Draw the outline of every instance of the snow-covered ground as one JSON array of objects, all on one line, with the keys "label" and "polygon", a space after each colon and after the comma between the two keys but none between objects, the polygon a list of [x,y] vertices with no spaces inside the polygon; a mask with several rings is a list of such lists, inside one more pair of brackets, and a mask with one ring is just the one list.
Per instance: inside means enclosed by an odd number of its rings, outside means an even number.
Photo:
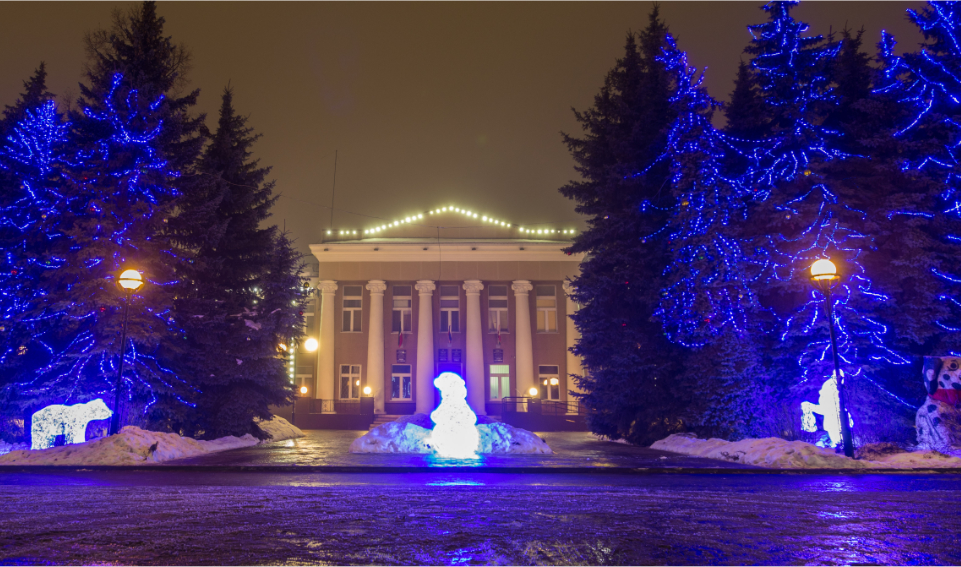
[{"label": "snow-covered ground", "polygon": [[[410,416],[404,416],[393,422],[386,423],[374,428],[351,444],[350,453],[432,453],[433,449],[428,445],[431,432],[429,417],[425,414],[417,414]],[[481,454],[503,453],[520,454],[553,454],[548,444],[531,432],[502,423],[485,420],[489,422],[476,425],[480,437],[480,441],[477,452]]]},{"label": "snow-covered ground", "polygon": [[961,468],[961,458],[932,451],[895,452],[871,451],[870,447],[862,448],[862,452],[869,453],[866,457],[855,460],[836,453],[831,449],[822,448],[800,441],[788,441],[778,438],[749,439],[733,442],[717,439],[700,439],[684,434],[675,434],[652,444],[650,448],[697,456],[771,468],[802,468],[863,469],[886,468],[910,469],[945,468]]},{"label": "snow-covered ground", "polygon": [[[12,450],[0,456],[0,465],[135,465],[156,463],[256,445],[261,442],[250,434],[240,437],[228,436],[213,440],[197,440],[172,433],[147,431],[134,426],[126,426],[116,435],[89,441],[81,444],[68,445],[35,451],[26,449]],[[268,421],[258,422],[259,427],[271,437],[266,443],[303,436],[303,432],[282,418],[276,416]]]}]

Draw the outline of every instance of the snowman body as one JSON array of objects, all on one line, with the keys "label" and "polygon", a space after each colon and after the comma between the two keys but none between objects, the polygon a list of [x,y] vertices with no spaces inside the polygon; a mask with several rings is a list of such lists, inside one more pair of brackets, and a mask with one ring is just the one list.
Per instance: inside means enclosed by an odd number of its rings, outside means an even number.
[{"label": "snowman body", "polygon": [[440,390],[442,398],[439,407],[429,415],[435,424],[428,442],[439,456],[455,458],[476,458],[480,437],[476,426],[477,418],[466,402],[467,391],[464,380],[454,373],[444,371],[434,381],[434,385]]}]

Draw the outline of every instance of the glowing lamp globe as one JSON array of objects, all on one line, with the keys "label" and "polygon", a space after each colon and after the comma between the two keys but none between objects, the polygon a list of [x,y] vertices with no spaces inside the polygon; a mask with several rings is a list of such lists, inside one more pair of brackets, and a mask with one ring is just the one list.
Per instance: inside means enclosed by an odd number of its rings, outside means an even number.
[{"label": "glowing lamp globe", "polygon": [[300,389],[300,393],[303,395],[307,393],[308,389],[306,386],[302,386]]},{"label": "glowing lamp globe", "polygon": [[529,393],[531,397],[536,397],[538,393],[538,389],[535,387],[533,387],[529,389]]},{"label": "glowing lamp globe", "polygon": [[814,281],[829,281],[837,279],[837,270],[835,265],[829,259],[819,259],[811,267],[811,279]]},{"label": "glowing lamp globe", "polygon": [[142,276],[138,271],[131,269],[123,271],[117,281],[118,285],[125,290],[132,292],[140,288],[143,284]]},{"label": "glowing lamp globe", "polygon": [[550,380],[550,384],[553,385],[557,385],[559,384],[559,380],[556,378],[551,378]]},{"label": "glowing lamp globe", "polygon": [[313,338],[309,338],[304,342],[304,347],[307,352],[314,352],[318,349],[319,345],[318,341]]},{"label": "glowing lamp globe", "polygon": [[372,390],[370,386],[367,386],[363,388],[363,391],[364,395],[369,396],[371,395]]}]

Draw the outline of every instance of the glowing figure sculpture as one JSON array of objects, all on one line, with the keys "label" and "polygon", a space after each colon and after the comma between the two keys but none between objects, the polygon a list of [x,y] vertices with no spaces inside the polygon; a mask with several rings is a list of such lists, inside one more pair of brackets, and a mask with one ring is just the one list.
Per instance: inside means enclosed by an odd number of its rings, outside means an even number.
[{"label": "glowing figure sculpture", "polygon": [[467,391],[464,380],[455,373],[443,372],[434,381],[434,385],[441,391],[442,399],[437,409],[430,414],[431,419],[435,424],[428,442],[439,456],[455,458],[476,458],[480,437],[476,426],[477,418],[466,402]]},{"label": "glowing figure sculpture", "polygon": [[[837,384],[834,375],[822,384],[819,394],[818,405],[805,401],[801,403],[802,415],[802,430],[809,432],[817,432],[815,413],[823,416],[823,428],[829,435],[831,447],[836,447],[841,441],[841,424],[839,414],[839,402]],[[854,424],[849,414],[848,419],[852,428]],[[817,446],[824,446],[820,441]]]},{"label": "glowing figure sculpture", "polygon": [[55,439],[58,435],[64,435],[66,444],[76,444],[86,442],[85,433],[88,422],[92,421],[108,419],[113,413],[100,398],[89,402],[70,406],[60,405],[50,405],[34,413],[31,419],[31,450],[45,449],[53,446]]}]

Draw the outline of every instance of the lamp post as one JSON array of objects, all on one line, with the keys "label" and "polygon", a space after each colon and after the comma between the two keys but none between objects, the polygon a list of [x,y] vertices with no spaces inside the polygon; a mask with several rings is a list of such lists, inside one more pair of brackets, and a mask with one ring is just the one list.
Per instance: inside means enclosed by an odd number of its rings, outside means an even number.
[{"label": "lamp post", "polygon": [[115,390],[114,412],[111,419],[109,435],[113,435],[118,433],[120,428],[120,410],[121,392],[123,384],[122,375],[124,363],[126,335],[130,300],[132,293],[142,287],[143,280],[141,275],[137,270],[129,269],[122,272],[117,281],[118,287],[124,291],[125,295],[122,329],[120,358]]},{"label": "lamp post", "polygon": [[843,386],[843,377],[840,367],[836,338],[832,293],[832,289],[840,279],[835,265],[829,259],[820,259],[811,266],[811,283],[820,290],[825,299],[824,304],[828,321],[834,368],[834,373],[838,394],[839,416],[842,438],[843,450],[846,457],[854,458],[852,436],[846,406],[845,390]]}]

